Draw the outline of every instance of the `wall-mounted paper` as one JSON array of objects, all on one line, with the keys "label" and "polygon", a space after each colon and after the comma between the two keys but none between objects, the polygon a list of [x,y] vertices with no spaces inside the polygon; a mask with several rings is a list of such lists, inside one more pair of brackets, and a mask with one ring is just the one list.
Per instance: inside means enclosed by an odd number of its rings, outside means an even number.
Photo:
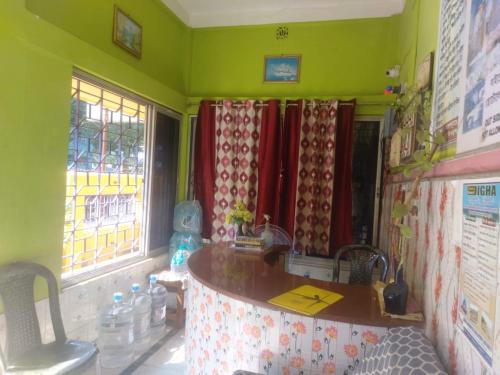
[{"label": "wall-mounted paper", "polygon": [[500,181],[490,183],[478,183],[464,184],[463,193],[462,255],[460,274],[460,318],[462,329],[465,335],[491,367],[495,327],[496,302],[497,290],[497,275],[500,229],[499,217],[500,213]]}]

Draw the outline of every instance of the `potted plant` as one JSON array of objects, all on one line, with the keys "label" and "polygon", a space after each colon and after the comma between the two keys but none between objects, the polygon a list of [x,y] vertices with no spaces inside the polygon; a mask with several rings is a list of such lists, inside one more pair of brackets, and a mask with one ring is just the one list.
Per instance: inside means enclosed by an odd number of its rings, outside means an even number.
[{"label": "potted plant", "polygon": [[251,223],[253,219],[253,214],[246,208],[245,204],[241,201],[237,201],[233,209],[232,208],[226,217],[226,224],[232,224],[236,225],[236,236],[244,236],[243,229],[243,223]]},{"label": "potted plant", "polygon": [[[411,182],[411,188],[404,196],[400,202],[396,202],[392,210],[392,223],[399,233],[399,242],[396,250],[391,250],[391,259],[396,265],[394,272],[395,281],[387,285],[384,290],[384,299],[386,310],[390,314],[405,315],[408,293],[408,286],[404,279],[404,268],[405,260],[403,251],[407,240],[413,237],[413,232],[405,220],[410,214],[412,210],[412,201],[416,197],[420,183],[425,173],[430,172],[438,161],[436,153],[446,141],[445,136],[439,132],[431,133],[432,91],[417,91],[410,89],[408,93],[399,97],[396,104],[398,119],[409,111],[415,113],[419,127],[416,132],[416,140],[417,144],[411,156],[411,162],[392,171],[396,173],[403,173]],[[404,128],[400,131],[403,135],[413,129]]]}]

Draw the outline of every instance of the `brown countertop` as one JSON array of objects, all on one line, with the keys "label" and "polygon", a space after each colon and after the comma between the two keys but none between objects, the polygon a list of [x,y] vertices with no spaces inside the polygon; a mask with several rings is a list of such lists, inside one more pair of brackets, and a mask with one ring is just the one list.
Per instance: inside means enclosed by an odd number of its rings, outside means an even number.
[{"label": "brown countertop", "polygon": [[[267,308],[280,311],[289,311],[267,303],[269,299],[303,285],[311,285],[333,291],[344,296],[342,300],[330,306],[317,314],[314,318],[357,324],[385,327],[420,325],[420,323],[390,318],[381,316],[376,294],[372,287],[368,286],[350,285],[309,279],[284,272],[280,267],[274,267],[266,261],[273,252],[267,252],[266,256],[245,254],[230,249],[224,244],[218,244],[207,246],[190,256],[188,266],[191,275],[198,281],[206,286],[230,297]],[[274,253],[278,252],[283,249],[275,248]]]}]

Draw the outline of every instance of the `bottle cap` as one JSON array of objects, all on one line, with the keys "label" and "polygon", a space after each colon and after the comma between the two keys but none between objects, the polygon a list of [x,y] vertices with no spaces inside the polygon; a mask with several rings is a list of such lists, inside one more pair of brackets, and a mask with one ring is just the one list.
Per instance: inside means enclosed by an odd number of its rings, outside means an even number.
[{"label": "bottle cap", "polygon": [[123,300],[123,294],[121,292],[117,292],[113,294],[113,302],[118,303],[122,302]]},{"label": "bottle cap", "polygon": [[134,283],[131,288],[133,292],[140,292],[141,286],[140,288],[140,284],[136,283]]},{"label": "bottle cap", "polygon": [[149,278],[150,282],[152,283],[156,283],[158,279],[156,274],[151,274]]}]

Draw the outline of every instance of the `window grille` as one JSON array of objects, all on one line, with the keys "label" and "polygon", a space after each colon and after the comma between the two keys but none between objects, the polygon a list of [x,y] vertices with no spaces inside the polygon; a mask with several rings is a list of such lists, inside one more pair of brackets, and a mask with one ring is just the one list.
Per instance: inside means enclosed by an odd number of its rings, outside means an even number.
[{"label": "window grille", "polygon": [[62,264],[63,277],[70,276],[127,257],[142,254],[142,243],[141,239],[144,203],[144,175],[146,106],[137,101],[75,76],[72,80],[71,118],[66,181],[66,204]]}]

